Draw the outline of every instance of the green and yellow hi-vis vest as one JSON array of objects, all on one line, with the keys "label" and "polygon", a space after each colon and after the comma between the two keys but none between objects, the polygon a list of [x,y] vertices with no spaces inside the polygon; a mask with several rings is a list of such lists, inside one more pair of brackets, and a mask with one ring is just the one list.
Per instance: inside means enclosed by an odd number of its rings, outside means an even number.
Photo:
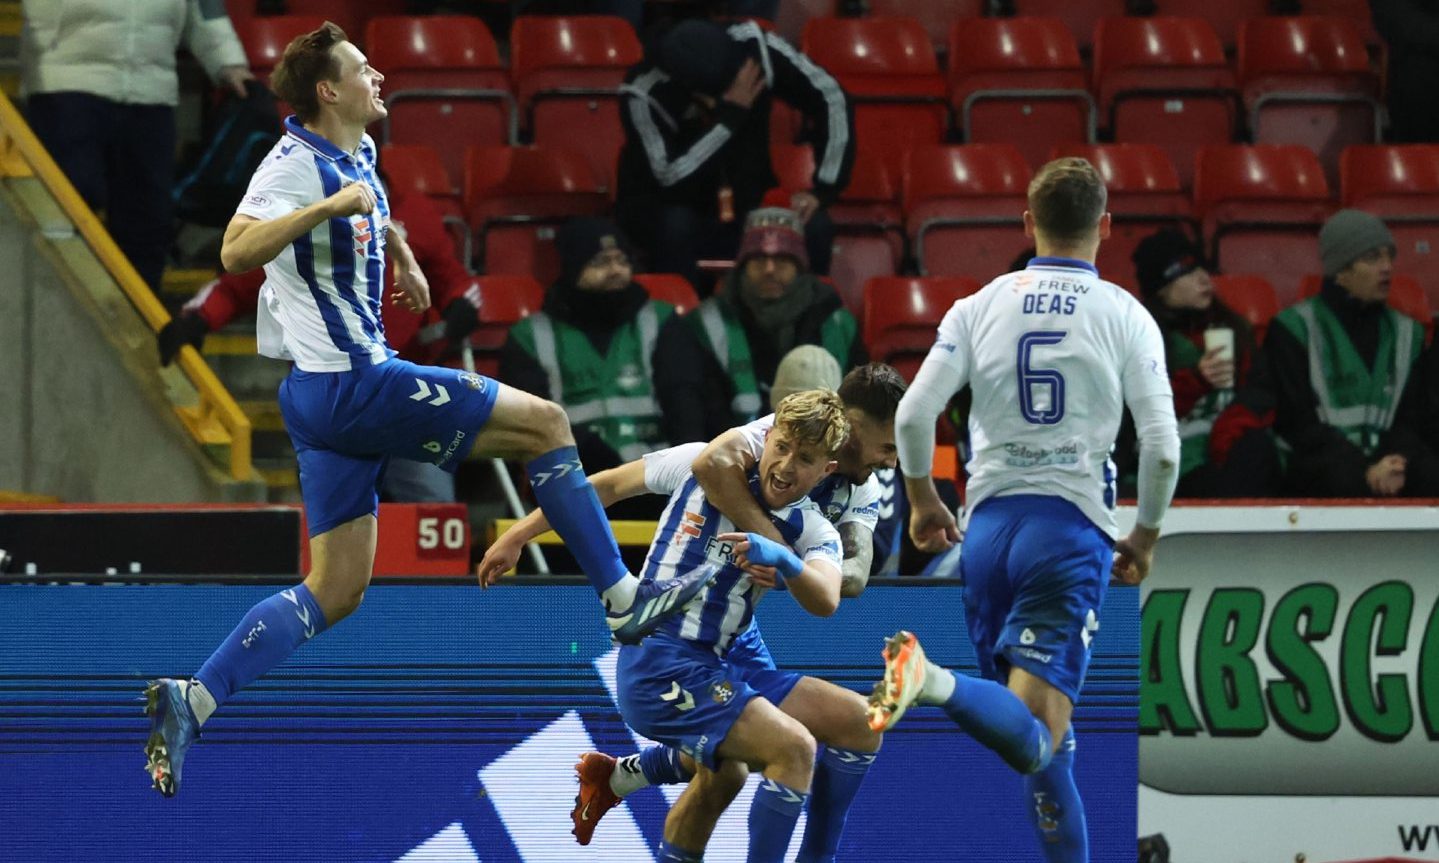
[{"label": "green and yellow hi-vis vest", "polygon": [[1319,297],[1313,297],[1281,312],[1275,319],[1307,348],[1310,382],[1316,396],[1319,421],[1337,429],[1368,456],[1375,456],[1381,436],[1391,427],[1408,377],[1422,349],[1423,331],[1419,323],[1389,307],[1380,322],[1380,338],[1373,368],[1366,367],[1337,317]]},{"label": "green and yellow hi-vis vest", "polygon": [[540,312],[517,323],[512,332],[519,344],[540,364],[549,378],[550,397],[564,408],[572,424],[597,434],[627,462],[668,446],[663,436],[662,413],[654,393],[652,361],[660,327],[674,312],[673,305],[650,299],[632,320],[615,330],[603,357],[583,330]]}]

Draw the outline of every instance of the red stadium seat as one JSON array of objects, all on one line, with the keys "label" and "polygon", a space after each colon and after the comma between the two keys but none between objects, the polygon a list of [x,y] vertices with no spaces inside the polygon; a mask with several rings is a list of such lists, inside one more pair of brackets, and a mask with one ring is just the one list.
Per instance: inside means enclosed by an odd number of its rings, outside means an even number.
[{"label": "red stadium seat", "polygon": [[1346,18],[1359,30],[1366,46],[1381,46],[1382,41],[1374,27],[1370,7],[1370,0],[1303,0],[1301,6],[1304,14]]},{"label": "red stadium seat", "polygon": [[1257,143],[1301,144],[1317,152],[1331,183],[1337,182],[1340,151],[1350,145],[1372,143],[1379,139],[1382,107],[1379,101],[1379,78],[1370,68],[1361,32],[1346,18],[1302,17],[1294,18],[1255,18],[1241,24],[1238,63],[1239,80],[1248,113],[1251,138]]},{"label": "red stadium seat", "polygon": [[956,21],[950,33],[948,85],[950,102],[966,142],[1015,142],[1032,166],[1041,164],[1055,144],[1095,140],[1095,105],[1086,88],[1085,75],[1074,38],[1058,18],[997,18]]},{"label": "red stadium seat", "polygon": [[[862,318],[862,293],[865,282],[873,276],[891,275],[897,272],[904,250],[903,219],[897,186],[887,163],[869,151],[857,152],[849,184],[827,211],[836,229],[830,275],[847,308],[858,318]],[[812,187],[813,150],[809,146],[771,145],[771,157],[782,191],[766,203],[787,207],[790,193]]]},{"label": "red stadium seat", "polygon": [[1228,308],[1245,318],[1253,328],[1256,340],[1262,342],[1270,322],[1280,310],[1279,304],[1272,285],[1261,276],[1216,274],[1211,277],[1218,297]]},{"label": "red stadium seat", "polygon": [[481,262],[474,269],[489,273],[527,274],[549,285],[559,274],[559,260],[553,244],[555,228],[571,216],[605,214],[610,199],[595,178],[587,159],[577,151],[555,147],[512,147],[472,146],[466,151],[464,191],[464,205],[470,226],[475,230]]},{"label": "red stadium seat", "polygon": [[257,77],[268,82],[268,77],[283,56],[286,47],[294,38],[319,28],[326,21],[322,17],[299,15],[253,17],[243,22],[235,21],[236,29],[243,45],[252,71]]},{"label": "red stadium seat", "polygon": [[1111,236],[1100,245],[1096,263],[1102,277],[1133,292],[1136,288],[1132,258],[1133,251],[1144,238],[1164,228],[1175,228],[1193,235],[1199,233],[1189,197],[1184,194],[1175,168],[1161,148],[1147,144],[1073,144],[1056,148],[1050,158],[1076,156],[1086,159],[1096,166],[1108,189],[1108,208],[1112,215]]},{"label": "red stadium seat", "polygon": [[479,19],[467,16],[437,16],[429,17],[379,16],[368,22],[367,33],[370,63],[387,77],[382,87],[390,115],[382,122],[379,137],[383,143],[423,143],[435,147],[451,176],[461,176],[466,146],[513,143],[517,133],[517,115],[508,77],[500,62],[495,40]]},{"label": "red stadium seat", "polygon": [[859,148],[879,152],[895,168],[902,163],[903,153],[916,144],[938,144],[944,137],[948,123],[944,85],[929,38],[918,21],[908,18],[813,18],[804,26],[803,52],[837,79],[855,105],[855,133]]},{"label": "red stadium seat", "polygon": [[1151,143],[1161,146],[1169,155],[1186,187],[1190,184],[1194,155],[1201,146],[1231,142],[1240,119],[1238,96],[1219,41],[1209,24],[1199,18],[1107,18],[1100,21],[1096,32],[1094,70],[1100,114],[1116,141]]},{"label": "red stadium seat", "polygon": [[921,275],[963,275],[986,281],[1008,271],[1014,258],[1031,244],[1021,229],[1028,183],[1032,177],[1027,162],[1012,144],[972,144],[959,146],[920,146],[911,151],[903,180],[903,201],[907,232]]},{"label": "red stadium seat", "polygon": [[1288,306],[1297,295],[1299,278],[1319,261],[1318,230],[1333,209],[1321,164],[1312,152],[1299,146],[1266,145],[1205,147],[1198,157],[1195,185],[1195,204],[1212,245],[1211,258],[1219,269],[1264,276],[1274,287],[1281,306]]},{"label": "red stadium seat", "polygon": [[979,290],[982,286],[978,280],[966,277],[918,277],[891,276],[871,278],[864,286],[864,341],[872,358],[894,365],[910,380],[935,340],[936,328],[954,302]]},{"label": "red stadium seat", "polygon": [[1126,0],[1014,0],[1013,6],[1016,15],[1027,17],[1051,17],[1060,19],[1071,32],[1081,50],[1087,52],[1091,46],[1098,22],[1103,18],[1126,15]]},{"label": "red stadium seat", "polygon": [[[1414,277],[1394,272],[1391,279],[1387,302],[1389,306],[1421,323],[1425,327],[1426,342],[1432,340],[1435,324],[1433,308],[1424,290]],[[1323,281],[1322,275],[1311,273],[1302,278],[1298,298],[1303,301],[1320,293]]]},{"label": "red stadium seat", "polygon": [[439,208],[445,225],[454,240],[457,258],[468,265],[473,258],[471,233],[465,220],[458,193],[434,150],[426,145],[402,145],[391,144],[381,147],[380,166],[392,191],[424,194],[430,197]]},{"label": "red stadium seat", "polygon": [[604,185],[613,185],[613,174],[624,135],[619,115],[619,92],[626,70],[642,58],[642,49],[632,27],[622,18],[607,16],[521,16],[511,29],[511,71],[524,126],[535,143],[569,146],[584,151]]},{"label": "red stadium seat", "polygon": [[1157,14],[1166,16],[1199,18],[1205,20],[1211,27],[1227,50],[1232,49],[1237,43],[1240,24],[1243,20],[1269,14],[1270,0],[1157,0]]},{"label": "red stadium seat", "polygon": [[677,274],[634,274],[634,281],[644,287],[652,299],[667,302],[675,306],[678,312],[682,314],[699,306],[699,300],[694,289],[685,277]]},{"label": "red stadium seat", "polygon": [[475,352],[476,371],[493,378],[497,377],[500,351],[507,338],[510,327],[525,317],[540,310],[543,304],[544,290],[536,280],[526,275],[491,274],[473,277],[473,285],[479,288],[480,300],[478,310],[479,326],[470,337],[470,343]]},{"label": "red stadium seat", "polygon": [[1439,308],[1439,148],[1431,145],[1404,145],[1400,146],[1358,146],[1347,149],[1340,157],[1341,199],[1344,206],[1362,209],[1383,218],[1395,237],[1398,254],[1394,272],[1416,278],[1424,289],[1431,308]]},{"label": "red stadium seat", "polygon": [[987,0],[868,0],[868,14],[879,17],[908,17],[919,21],[929,35],[936,52],[944,51],[953,24],[964,22],[972,23],[984,16]]}]

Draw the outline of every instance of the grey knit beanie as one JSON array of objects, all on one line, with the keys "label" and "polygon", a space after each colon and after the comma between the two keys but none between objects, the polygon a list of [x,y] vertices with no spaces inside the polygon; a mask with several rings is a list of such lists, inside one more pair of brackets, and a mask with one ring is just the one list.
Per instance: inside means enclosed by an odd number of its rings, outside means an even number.
[{"label": "grey knit beanie", "polygon": [[1384,222],[1369,213],[1353,209],[1343,209],[1331,216],[1321,229],[1318,237],[1324,276],[1331,277],[1371,250],[1385,246],[1395,249],[1395,240]]}]

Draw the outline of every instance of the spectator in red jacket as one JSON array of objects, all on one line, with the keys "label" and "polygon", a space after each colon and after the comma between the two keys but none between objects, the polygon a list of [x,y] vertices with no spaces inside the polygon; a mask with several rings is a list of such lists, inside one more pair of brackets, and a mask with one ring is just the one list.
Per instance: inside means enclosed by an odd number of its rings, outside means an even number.
[{"label": "spectator in red jacket", "polygon": [[[430,285],[433,302],[427,312],[417,315],[388,302],[382,306],[382,319],[386,340],[402,358],[421,364],[435,364],[449,347],[464,340],[477,326],[478,293],[463,265],[457,259],[437,207],[421,193],[391,195],[391,230],[402,231]],[[240,275],[224,273],[204,287],[158,334],[161,365],[168,365],[185,344],[200,348],[206,334],[223,327],[238,316],[254,314],[265,273],[259,269]],[[391,461],[382,482],[382,496],[396,502],[454,501],[454,476],[430,464],[396,459]],[[393,273],[386,273],[385,297],[393,292]]]}]

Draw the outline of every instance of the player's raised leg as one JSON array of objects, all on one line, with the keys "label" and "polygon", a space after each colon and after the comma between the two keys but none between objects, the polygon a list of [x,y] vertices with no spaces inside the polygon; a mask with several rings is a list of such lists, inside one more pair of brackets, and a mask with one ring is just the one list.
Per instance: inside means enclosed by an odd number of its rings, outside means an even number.
[{"label": "player's raised leg", "polygon": [[524,460],[533,491],[546,519],[564,542],[605,604],[609,626],[620,642],[633,642],[654,629],[668,613],[680,608],[707,583],[711,574],[699,569],[666,581],[641,583],[624,565],[604,510],[581,465],[566,413],[559,405],[504,385],[500,385],[492,413],[474,442],[474,450],[484,455]]},{"label": "player's raised leg", "polygon": [[939,706],[963,729],[998,754],[1015,770],[1027,774],[1042,769],[1049,762],[1052,736],[1046,723],[1037,718],[1019,697],[999,683],[952,672],[929,661],[917,637],[906,631],[901,631],[886,642],[883,654],[885,661],[884,678],[875,688],[869,700],[870,726],[877,730],[889,730],[914,704]]}]

